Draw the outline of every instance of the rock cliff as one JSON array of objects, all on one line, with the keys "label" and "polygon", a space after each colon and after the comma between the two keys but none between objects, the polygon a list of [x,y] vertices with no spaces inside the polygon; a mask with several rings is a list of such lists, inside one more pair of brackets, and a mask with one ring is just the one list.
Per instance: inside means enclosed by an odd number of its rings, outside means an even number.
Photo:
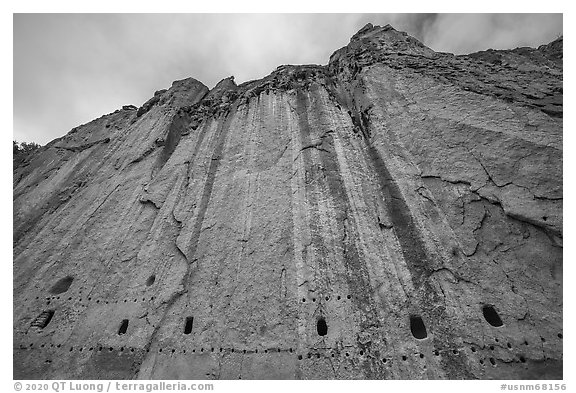
[{"label": "rock cliff", "polygon": [[237,85],[230,76],[211,90],[193,78],[177,81],[138,108],[131,105],[80,126],[36,151],[13,170],[14,379],[555,379],[562,378],[563,347],[562,342],[562,38],[536,49],[492,50],[461,56],[435,52],[401,31],[368,24],[331,56],[328,65],[284,65],[264,78]]}]

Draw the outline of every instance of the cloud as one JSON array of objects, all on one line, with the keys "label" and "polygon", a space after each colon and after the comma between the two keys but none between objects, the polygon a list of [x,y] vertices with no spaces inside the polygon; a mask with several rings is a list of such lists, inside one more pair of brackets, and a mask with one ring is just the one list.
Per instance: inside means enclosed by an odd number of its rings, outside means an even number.
[{"label": "cloud", "polygon": [[126,104],[142,105],[157,90],[171,86],[172,81],[192,76],[212,88],[222,78],[234,75],[237,83],[264,77],[281,64],[326,64],[331,53],[348,43],[351,36],[367,22],[382,25],[387,23],[414,36],[435,50],[462,53],[492,48],[509,48],[522,45],[536,46],[550,41],[562,32],[562,16],[527,14],[518,15],[462,14],[40,14],[14,14],[14,138],[20,141],[35,141],[43,144],[68,132],[71,128],[113,111]]},{"label": "cloud", "polygon": [[459,54],[464,54],[487,49],[508,49],[523,46],[536,46],[550,42],[562,34],[563,28],[562,14],[440,14],[433,24],[429,25],[424,33],[426,44],[434,50]]}]

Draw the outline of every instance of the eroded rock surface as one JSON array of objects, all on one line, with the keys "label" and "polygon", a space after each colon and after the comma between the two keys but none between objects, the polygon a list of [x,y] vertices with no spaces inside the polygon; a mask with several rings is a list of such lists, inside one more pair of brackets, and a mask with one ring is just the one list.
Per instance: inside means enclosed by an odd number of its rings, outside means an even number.
[{"label": "eroded rock surface", "polygon": [[328,65],[281,66],[265,78],[237,85],[231,76],[211,90],[191,77],[158,92],[140,108],[129,106],[78,127],[35,152],[14,170],[14,379],[278,379],[524,379],[562,379],[562,39],[536,49],[481,52],[465,56],[437,53],[393,27],[367,25],[330,58]]}]

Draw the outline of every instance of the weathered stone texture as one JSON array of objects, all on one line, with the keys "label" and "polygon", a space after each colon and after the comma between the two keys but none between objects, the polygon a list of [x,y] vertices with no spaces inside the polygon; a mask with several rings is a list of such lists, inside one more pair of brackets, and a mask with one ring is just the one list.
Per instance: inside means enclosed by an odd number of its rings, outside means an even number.
[{"label": "weathered stone texture", "polygon": [[[547,379],[562,378],[562,40],[538,48],[482,52],[466,56],[437,53],[394,28],[367,25],[352,38],[350,45],[335,52],[327,66],[281,66],[268,77],[238,85],[228,77],[211,90],[191,77],[158,92],[138,110],[128,107],[78,127],[32,154],[14,173],[14,378],[51,379],[101,378],[182,379],[334,379],[362,378],[373,379]],[[494,307],[503,326],[492,326],[483,314],[483,306]],[[415,338],[423,333],[409,319],[421,316],[428,337]],[[319,320],[326,320],[327,334],[319,335]],[[185,334],[186,317],[193,318],[191,333]],[[124,319],[129,320],[125,335],[118,332]]]}]

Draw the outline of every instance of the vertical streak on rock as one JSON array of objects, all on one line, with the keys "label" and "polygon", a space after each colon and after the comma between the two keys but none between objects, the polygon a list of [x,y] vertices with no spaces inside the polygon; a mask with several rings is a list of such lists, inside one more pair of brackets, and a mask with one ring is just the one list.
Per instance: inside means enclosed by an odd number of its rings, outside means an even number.
[{"label": "vertical streak on rock", "polygon": [[[219,167],[224,146],[227,138],[231,120],[233,119],[237,109],[235,107],[232,112],[225,117],[218,120],[216,132],[214,137],[215,141],[214,151],[212,155],[201,195],[197,214],[194,221],[190,242],[187,251],[188,256],[186,270],[183,275],[181,283],[181,291],[187,291],[192,273],[192,264],[197,261],[196,257],[196,253],[200,236],[205,213],[208,207],[217,172]],[[152,334],[148,346],[149,348],[153,345],[157,335],[165,320],[169,315],[171,310],[177,301],[182,292],[175,292],[167,302],[161,317]],[[143,370],[139,377],[140,379],[149,378],[154,372],[157,355],[151,351],[149,356],[145,360],[141,368]]]},{"label": "vertical streak on rock", "polygon": [[298,127],[294,127],[293,117],[289,103],[290,98],[284,93],[281,97],[282,102],[288,104],[284,106],[286,113],[288,131],[292,138],[292,172],[291,183],[292,203],[294,260],[296,272],[296,281],[298,308],[298,352],[301,353],[306,349],[307,338],[306,333],[306,319],[305,304],[302,304],[302,300],[307,298],[309,280],[312,280],[309,276],[307,268],[309,255],[308,251],[311,244],[311,236],[309,230],[310,215],[309,214],[305,183],[305,172],[306,168],[303,155],[300,150],[303,143],[301,137]]},{"label": "vertical streak on rock", "polygon": [[[260,103],[253,111],[251,120],[246,123],[251,129],[249,135],[248,134],[249,139],[246,144],[245,155],[247,158],[247,168],[248,172],[247,177],[247,191],[244,196],[243,207],[243,211],[244,217],[242,231],[242,237],[241,241],[243,242],[242,253],[243,255],[245,250],[244,246],[248,240],[252,224],[253,208],[252,210],[253,203],[252,202],[256,200],[255,195],[257,191],[258,174],[255,170],[255,143],[256,135],[259,131],[258,123],[262,118],[263,105]],[[242,258],[238,259],[240,263]]]},{"label": "vertical streak on rock", "polygon": [[[189,191],[190,183],[190,179],[192,176],[192,168],[197,164],[198,156],[198,152],[204,140],[208,127],[205,122],[199,129],[192,153],[186,162],[186,169],[184,175],[186,180],[183,186],[183,190],[175,206],[174,214],[175,218],[183,215],[182,219],[187,218],[191,215],[188,209],[191,202],[188,197],[190,190]],[[180,234],[177,239],[177,245],[182,250],[186,250],[186,247],[181,244],[181,239]],[[189,255],[186,256],[190,259]]]},{"label": "vertical streak on rock", "polygon": [[[430,276],[434,271],[431,257],[428,253],[417,222],[412,215],[418,213],[416,208],[411,209],[389,169],[388,162],[373,142],[365,139],[365,149],[367,162],[376,174],[381,195],[385,202],[388,213],[402,250],[403,258],[410,272],[415,291],[411,303],[411,308],[425,312],[434,323],[436,330],[433,336],[433,341],[436,348],[443,350],[457,346],[462,341],[458,332],[460,327],[451,323],[452,316],[447,313],[446,307],[441,296],[431,284]],[[464,356],[446,356],[441,358],[442,367],[448,378],[472,378],[467,366]],[[370,119],[367,126],[375,131],[370,133],[376,137],[376,132],[380,132],[378,140],[397,139],[394,134],[376,125],[374,119]],[[380,108],[374,108],[377,117],[383,116]],[[402,151],[396,154],[402,155],[406,153]]]},{"label": "vertical streak on rock", "polygon": [[[221,157],[223,149],[228,133],[230,127],[230,123],[236,112],[236,107],[234,107],[231,112],[225,117],[220,119],[216,136],[216,143],[214,152],[211,159],[206,180],[204,184],[202,195],[198,209],[198,213],[193,230],[191,242],[188,249],[188,254],[191,258],[195,258],[197,248],[205,213],[209,203],[217,171],[220,165]],[[197,260],[194,259],[190,259],[190,264]]]},{"label": "vertical streak on rock", "polygon": [[[189,253],[189,246],[193,232],[194,224],[198,215],[198,210],[195,205],[200,197],[199,192],[201,185],[205,183],[207,174],[205,174],[203,179],[196,179],[193,172],[194,168],[202,168],[207,155],[210,144],[215,137],[216,132],[212,132],[215,125],[214,121],[205,121],[199,129],[198,135],[193,144],[192,153],[190,157],[186,175],[187,175],[186,189],[183,194],[179,208],[182,212],[183,217],[183,227],[176,241],[179,248],[184,251],[189,261],[192,261],[194,256]],[[209,134],[207,139],[205,134]],[[207,140],[204,144],[205,138]]]},{"label": "vertical streak on rock", "polygon": [[[377,296],[373,299],[378,309],[374,310],[379,320],[385,327],[381,334],[382,342],[379,350],[388,352],[389,347],[395,351],[397,337],[402,336],[396,322],[401,323],[405,318],[405,308],[408,303],[406,291],[412,291],[412,284],[409,280],[410,274],[403,266],[393,262],[401,258],[400,247],[395,237],[389,235],[389,231],[381,231],[376,228],[375,217],[369,215],[369,210],[364,192],[355,180],[346,155],[346,151],[362,155],[361,147],[347,140],[348,150],[344,146],[344,142],[352,132],[353,125],[346,127],[348,119],[339,112],[334,109],[326,115],[326,119],[335,131],[332,137],[336,157],[341,175],[343,187],[346,193],[349,204],[349,217],[353,217],[354,231],[359,235],[354,237],[358,251],[366,264],[370,284]],[[354,159],[353,164],[361,167],[354,170],[369,173],[369,168],[360,161]],[[379,309],[388,314],[385,318],[381,313]],[[330,102],[324,97],[324,102]]]},{"label": "vertical streak on rock", "polygon": [[302,156],[302,160],[304,173],[304,186],[306,199],[310,207],[310,220],[308,223],[310,230],[311,240],[310,245],[307,251],[311,251],[312,256],[308,255],[307,262],[308,267],[313,266],[314,273],[309,282],[308,290],[314,292],[314,297],[321,297],[327,288],[321,287],[325,282],[319,274],[318,269],[322,267],[325,262],[325,246],[322,237],[319,217],[320,213],[318,196],[322,194],[317,193],[317,182],[319,182],[321,167],[314,164],[314,158],[311,153],[311,149],[304,149],[304,146],[309,145],[312,139],[310,125],[308,115],[308,99],[305,93],[301,90],[297,90],[296,95],[296,113],[301,145],[299,154]]},{"label": "vertical streak on rock", "polygon": [[[357,217],[354,213],[352,205],[344,179],[334,140],[337,136],[334,129],[329,129],[321,146],[326,151],[320,151],[320,158],[325,171],[328,193],[336,218],[336,227],[346,235],[342,240],[344,251],[344,263],[348,269],[347,276],[349,287],[355,307],[359,311],[360,323],[360,331],[357,337],[357,344],[360,349],[378,351],[380,344],[384,341],[381,326],[378,309],[376,306],[377,302],[373,295],[374,287],[372,281],[373,272],[371,272],[368,263],[368,258],[359,251],[357,241],[360,233],[358,229]],[[313,90],[314,99],[311,108],[326,125],[331,123],[325,113],[328,104],[320,89],[316,86]],[[375,378],[382,374],[382,364],[372,357],[364,365],[364,370],[367,378]]]}]

